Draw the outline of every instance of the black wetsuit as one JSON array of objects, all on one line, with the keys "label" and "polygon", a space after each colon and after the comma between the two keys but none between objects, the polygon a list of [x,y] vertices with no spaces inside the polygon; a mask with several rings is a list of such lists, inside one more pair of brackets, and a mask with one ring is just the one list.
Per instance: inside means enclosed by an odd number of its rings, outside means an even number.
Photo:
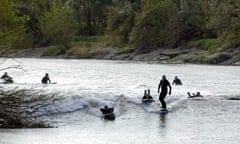
[{"label": "black wetsuit", "polygon": [[2,78],[5,82],[12,83],[13,82],[12,77],[11,77],[6,74],[5,74],[1,76],[1,80]]},{"label": "black wetsuit", "polygon": [[41,82],[44,84],[47,84],[49,80],[49,84],[51,82],[48,76],[45,76],[43,77]]},{"label": "black wetsuit", "polygon": [[166,104],[164,100],[165,96],[166,97],[168,90],[167,86],[168,87],[169,85],[170,91],[171,93],[171,87],[169,81],[165,79],[162,79],[159,84],[158,90],[158,92],[161,87],[161,91],[159,96],[159,100],[162,106],[162,108],[166,108]]},{"label": "black wetsuit", "polygon": [[173,84],[178,85],[182,85],[182,84],[181,80],[177,78],[176,80],[175,78],[172,84],[175,85]]},{"label": "black wetsuit", "polygon": [[108,114],[113,113],[113,110],[115,109],[111,108],[103,108],[101,109],[100,109],[103,115],[104,114]]}]

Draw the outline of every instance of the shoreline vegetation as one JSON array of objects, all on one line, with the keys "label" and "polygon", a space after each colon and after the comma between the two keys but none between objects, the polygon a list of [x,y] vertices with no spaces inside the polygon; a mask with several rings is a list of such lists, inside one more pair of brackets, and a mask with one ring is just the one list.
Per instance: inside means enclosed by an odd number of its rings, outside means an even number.
[{"label": "shoreline vegetation", "polygon": [[[75,0],[2,0],[0,8],[0,56],[25,57],[77,58],[78,59],[85,58],[123,60],[151,61],[163,63],[184,63],[219,64],[240,65],[240,31],[239,0],[222,1],[216,0],[160,0]],[[4,48],[11,49],[11,53],[8,51],[4,51]]]},{"label": "shoreline vegetation", "polygon": [[232,65],[240,65],[240,48],[221,48],[221,46],[216,39],[203,39],[199,40],[191,41],[184,45],[176,48],[169,48],[153,49],[146,51],[142,50],[132,47],[128,46],[120,47],[111,47],[107,45],[104,36],[92,37],[87,37],[75,39],[72,43],[72,47],[66,51],[62,52],[61,47],[57,46],[51,46],[39,48],[16,49],[6,52],[3,57],[20,58],[45,58],[78,59],[94,59],[117,60],[123,60],[144,61],[156,63],[177,64],[189,63],[198,64],[209,64]]}]

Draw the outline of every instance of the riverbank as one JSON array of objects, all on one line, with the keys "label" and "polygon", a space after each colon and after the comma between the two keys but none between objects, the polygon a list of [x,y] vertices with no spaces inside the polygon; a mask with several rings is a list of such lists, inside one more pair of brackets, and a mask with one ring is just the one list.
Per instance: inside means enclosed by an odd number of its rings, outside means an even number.
[{"label": "riverbank", "polygon": [[112,47],[104,48],[81,47],[69,49],[66,53],[62,54],[58,54],[46,53],[49,49],[49,47],[44,47],[42,48],[25,49],[10,51],[4,55],[4,57],[25,58],[47,58],[80,59],[96,59],[119,60],[125,60],[142,61],[146,61],[156,63],[167,63],[174,64],[178,63],[182,64],[183,63],[206,64],[210,64],[233,65],[240,65],[240,48],[236,48],[220,49],[213,53],[209,53],[209,51],[201,49],[195,47],[191,48],[163,48],[154,50],[150,50],[145,52],[137,49],[127,48],[110,48]]}]

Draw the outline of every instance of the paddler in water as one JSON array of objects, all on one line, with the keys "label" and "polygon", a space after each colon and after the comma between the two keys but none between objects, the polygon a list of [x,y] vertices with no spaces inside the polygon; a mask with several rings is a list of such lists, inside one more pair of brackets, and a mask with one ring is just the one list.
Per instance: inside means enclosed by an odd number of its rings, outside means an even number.
[{"label": "paddler in water", "polygon": [[200,93],[200,92],[195,93],[197,94],[194,93],[193,92],[191,96],[190,92],[187,92],[188,96],[188,98],[197,97],[203,97]]},{"label": "paddler in water", "polygon": [[47,72],[44,77],[43,77],[41,81],[43,83],[41,84],[46,84],[51,83],[51,81]]},{"label": "paddler in water", "polygon": [[[166,109],[167,108],[166,104],[164,100],[168,92],[168,86],[169,88],[169,95],[171,95],[171,89],[172,89],[170,84],[168,80],[167,80],[165,75],[162,76],[162,81],[161,79],[158,87],[158,94],[160,92],[160,96],[159,94],[159,100],[161,104],[163,109]],[[161,89],[161,93],[160,91],[160,87]]]},{"label": "paddler in water", "polygon": [[182,85],[182,82],[176,75],[172,83],[173,86],[174,84],[177,85]]},{"label": "paddler in water", "polygon": [[5,72],[1,77],[1,79],[3,79],[5,83],[13,83],[12,77],[9,76],[7,72]]}]

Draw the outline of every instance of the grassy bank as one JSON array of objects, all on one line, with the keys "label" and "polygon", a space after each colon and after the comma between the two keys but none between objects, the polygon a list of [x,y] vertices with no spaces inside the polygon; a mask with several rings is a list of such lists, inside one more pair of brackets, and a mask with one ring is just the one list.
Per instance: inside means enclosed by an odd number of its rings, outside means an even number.
[{"label": "grassy bank", "polygon": [[[42,56],[47,56],[54,57],[59,56],[63,58],[76,58],[81,59],[81,58],[112,59],[129,59],[130,54],[131,56],[130,60],[135,58],[133,57],[138,57],[138,55],[142,55],[142,53],[138,53],[138,48],[134,47],[135,46],[126,45],[122,47],[112,47],[109,43],[109,38],[105,36],[93,36],[87,37],[83,36],[79,36],[74,38],[71,44],[71,48],[65,49],[59,46],[50,46],[45,49]],[[224,43],[217,39],[199,39],[197,40],[191,40],[183,44],[175,49],[170,48],[166,48],[154,49],[148,52],[141,58],[136,60],[142,60],[147,59],[151,60],[151,58],[154,59],[152,54],[147,54],[156,51],[168,55],[174,54],[174,57],[170,58],[177,61],[181,61],[184,63],[190,63],[211,64],[215,64],[222,63],[234,57],[234,61],[240,59],[239,51],[235,50],[237,48],[224,48]],[[182,53],[181,51],[187,51],[186,53]],[[161,61],[160,55],[158,60]],[[180,51],[177,55],[176,51]]]},{"label": "grassy bank", "polygon": [[67,49],[65,49],[60,46],[48,46],[44,51],[42,55],[43,56],[51,56],[53,57],[58,56],[60,55],[64,57],[83,58],[102,58],[107,55],[111,53],[113,53],[117,55],[120,55],[130,53],[136,50],[136,48],[128,46],[124,47],[111,47],[113,46],[109,45],[108,40],[109,38],[106,36],[88,36],[90,37],[83,36],[79,36],[74,38],[71,44],[71,48]]}]

